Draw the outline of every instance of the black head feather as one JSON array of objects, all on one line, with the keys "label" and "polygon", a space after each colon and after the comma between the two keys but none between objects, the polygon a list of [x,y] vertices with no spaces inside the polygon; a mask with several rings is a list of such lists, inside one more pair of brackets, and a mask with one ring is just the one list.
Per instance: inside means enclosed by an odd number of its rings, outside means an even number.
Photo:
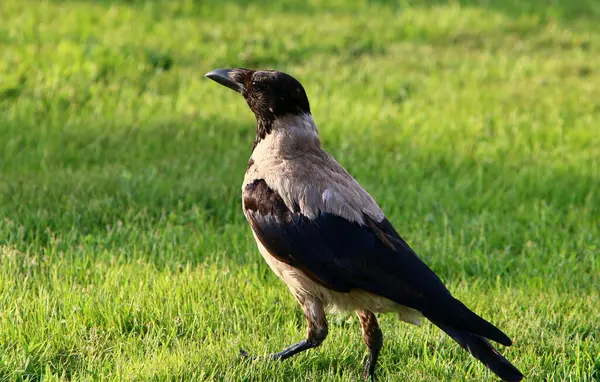
[{"label": "black head feather", "polygon": [[240,68],[234,69],[219,69],[209,72],[206,76],[221,84],[241,93],[258,119],[271,120],[290,114],[295,115],[306,113],[310,113],[310,105],[304,88],[295,78],[285,73],[272,70],[256,70]]},{"label": "black head feather", "polygon": [[238,69],[233,69],[228,76],[233,80],[243,85],[241,93],[246,100],[250,108],[259,119],[272,120],[290,114],[295,114],[310,113],[310,108],[308,99],[304,89],[300,82],[291,76],[285,73],[277,71]]},{"label": "black head feather", "polygon": [[256,70],[241,68],[233,69],[217,69],[206,74],[207,77],[242,94],[250,108],[257,118],[257,139],[255,144],[269,134],[276,119],[289,115],[310,114],[310,105],[304,88],[295,78],[283,72],[272,70]]}]

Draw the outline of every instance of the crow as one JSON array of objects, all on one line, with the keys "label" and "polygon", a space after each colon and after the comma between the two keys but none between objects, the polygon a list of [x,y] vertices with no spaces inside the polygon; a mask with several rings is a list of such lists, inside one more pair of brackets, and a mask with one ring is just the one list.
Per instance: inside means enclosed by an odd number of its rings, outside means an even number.
[{"label": "crow", "polygon": [[[269,357],[282,360],[321,344],[329,333],[325,311],[356,312],[369,353],[364,365],[364,379],[374,379],[377,360],[383,344],[383,337],[375,313],[396,312],[402,321],[419,325],[423,316],[437,326],[504,381],[520,381],[524,375],[496,350],[488,340],[507,346],[513,345],[511,339],[499,329],[473,312],[453,296],[440,279],[418,256],[396,231],[372,196],[330,155],[321,146],[317,126],[311,114],[309,102],[303,86],[293,77],[278,70],[215,69],[205,76],[241,94],[256,117],[256,134],[242,188],[242,207],[261,254],[274,272],[287,286],[303,310],[307,323],[307,338]],[[251,357],[245,350],[239,350],[243,356]]]}]

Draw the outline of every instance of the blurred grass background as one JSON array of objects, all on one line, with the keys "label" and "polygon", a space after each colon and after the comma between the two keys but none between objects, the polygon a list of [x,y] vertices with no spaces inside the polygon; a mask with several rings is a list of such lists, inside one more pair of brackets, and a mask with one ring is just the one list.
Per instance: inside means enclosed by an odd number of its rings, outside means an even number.
[{"label": "blurred grass background", "polygon": [[[253,140],[254,120],[241,97],[203,78],[205,72],[218,67],[274,68],[288,72],[304,83],[325,146],[378,200],[397,229],[461,300],[508,333],[516,344],[503,352],[533,381],[600,381],[600,8],[596,0],[330,1],[165,1],[3,0],[0,4],[0,380],[249,380],[345,381],[359,379],[364,348],[356,318],[331,316],[330,336],[322,346],[284,363],[246,363],[237,356],[239,346],[261,354],[277,351],[304,336],[304,320],[290,294],[261,259],[241,212],[240,185]],[[430,324],[411,328],[390,315],[381,317],[385,340],[379,372],[380,380],[492,380],[493,376]]]}]

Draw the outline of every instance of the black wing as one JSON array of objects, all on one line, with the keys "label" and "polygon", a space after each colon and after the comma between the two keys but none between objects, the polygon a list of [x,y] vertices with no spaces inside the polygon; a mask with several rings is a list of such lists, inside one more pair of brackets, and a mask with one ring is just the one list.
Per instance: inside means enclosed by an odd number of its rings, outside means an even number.
[{"label": "black wing", "polygon": [[328,288],[340,292],[348,292],[353,289],[358,288],[380,295],[414,308],[422,308],[422,304],[433,297],[449,297],[450,293],[439,279],[415,254],[393,229],[387,219],[378,224],[365,216],[370,224],[366,226],[351,222],[339,216],[328,213],[320,213],[317,218],[311,219],[300,213],[289,210],[278,195],[268,187],[262,179],[249,185],[246,189],[244,199],[245,211],[258,238],[271,254],[279,260],[302,270],[315,281]]},{"label": "black wing", "polygon": [[260,179],[246,186],[243,197],[245,212],[258,238],[268,251],[279,260],[301,270],[314,281],[330,289],[340,292],[347,292],[358,288],[387,298],[398,303],[418,310],[435,323],[442,323],[458,329],[468,330],[507,345],[511,344],[510,339],[498,329],[472,312],[453,297],[435,273],[424,263],[398,234],[387,220],[376,222],[365,215],[366,225],[351,222],[337,215],[322,212],[315,219],[311,219],[299,212],[297,208],[289,209],[278,194],[268,187],[264,180]]}]

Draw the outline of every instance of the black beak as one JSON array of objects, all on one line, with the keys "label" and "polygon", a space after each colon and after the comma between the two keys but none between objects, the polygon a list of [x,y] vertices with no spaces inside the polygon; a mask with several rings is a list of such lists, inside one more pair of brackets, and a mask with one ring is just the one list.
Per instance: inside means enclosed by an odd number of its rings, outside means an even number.
[{"label": "black beak", "polygon": [[209,78],[214,81],[235,91],[241,93],[244,88],[243,84],[237,82],[229,78],[229,73],[235,69],[215,69],[205,74],[205,77]]}]

